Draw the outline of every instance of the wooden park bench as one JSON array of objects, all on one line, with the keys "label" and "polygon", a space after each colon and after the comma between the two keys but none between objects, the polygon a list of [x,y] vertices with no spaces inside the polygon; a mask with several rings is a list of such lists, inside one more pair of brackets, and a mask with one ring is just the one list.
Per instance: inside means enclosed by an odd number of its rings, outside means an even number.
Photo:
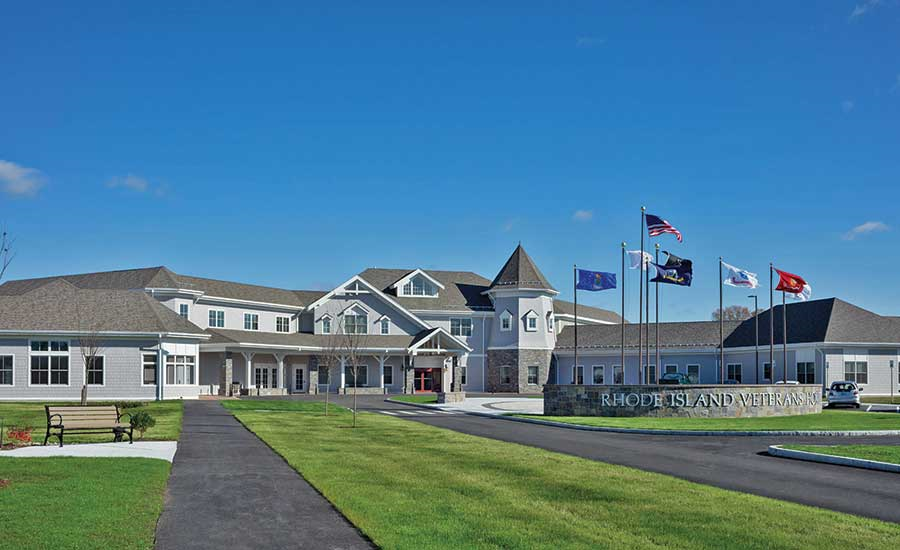
[{"label": "wooden park bench", "polygon": [[[47,420],[47,431],[44,442],[45,446],[52,435],[58,437],[60,447],[62,447],[64,435],[72,433],[102,433],[111,432],[114,436],[114,442],[120,442],[123,434],[129,435],[129,442],[133,444],[133,427],[131,423],[131,415],[127,413],[120,413],[116,405],[104,406],[55,406],[45,405]],[[123,422],[123,416],[128,416],[128,422]]]}]

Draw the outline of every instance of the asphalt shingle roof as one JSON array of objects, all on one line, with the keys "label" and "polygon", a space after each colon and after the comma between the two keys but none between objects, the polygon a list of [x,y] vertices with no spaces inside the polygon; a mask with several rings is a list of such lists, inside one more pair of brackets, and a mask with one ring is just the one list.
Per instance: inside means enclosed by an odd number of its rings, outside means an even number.
[{"label": "asphalt shingle roof", "polygon": [[[232,344],[236,343],[279,346],[316,347],[325,348],[336,345],[336,341],[332,335],[304,333],[272,333],[225,329],[207,329],[207,333],[211,335],[209,343],[217,343]],[[369,335],[359,342],[361,346],[367,348],[401,348],[405,349],[418,340],[421,336],[431,331],[425,330],[414,336],[406,335]]]},{"label": "asphalt shingle roof", "polygon": [[[719,323],[715,321],[697,321],[693,322],[659,323],[659,339],[661,347],[717,347],[719,340]],[[579,349],[592,349],[619,348],[621,344],[621,325],[579,325],[578,330]],[[574,326],[566,326],[557,337],[557,349],[574,349]],[[639,343],[639,325],[626,324],[626,348],[637,348]],[[725,322],[726,337],[740,323],[736,322]],[[649,336],[651,343],[655,344],[656,326],[652,324],[649,328]],[[645,338],[648,330],[645,325]]]},{"label": "asphalt shingle roof", "polygon": [[125,290],[95,289],[79,288],[64,280],[58,279],[36,287],[27,292],[14,295],[0,295],[0,329],[16,331],[64,331],[164,333],[178,333],[204,335],[203,331],[145,293]]},{"label": "asphalt shingle roof", "polygon": [[536,289],[555,290],[545,277],[521,245],[519,244],[490,285],[490,289]]},{"label": "asphalt shingle roof", "polygon": [[492,310],[493,306],[489,297],[482,294],[491,285],[489,280],[473,272],[455,271],[423,270],[429,275],[443,284],[445,288],[440,291],[438,297],[432,298],[400,297],[389,287],[416,269],[395,269],[369,268],[359,274],[360,277],[382,291],[389,295],[405,308],[416,310],[444,310],[453,311]]}]

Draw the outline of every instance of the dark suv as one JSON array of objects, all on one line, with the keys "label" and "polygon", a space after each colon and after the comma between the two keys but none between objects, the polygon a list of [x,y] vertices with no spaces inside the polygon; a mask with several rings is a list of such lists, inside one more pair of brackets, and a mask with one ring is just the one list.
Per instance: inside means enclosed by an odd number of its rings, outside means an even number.
[{"label": "dark suv", "polygon": [[666,373],[658,380],[658,384],[663,385],[687,385],[692,383],[688,375],[681,373]]}]

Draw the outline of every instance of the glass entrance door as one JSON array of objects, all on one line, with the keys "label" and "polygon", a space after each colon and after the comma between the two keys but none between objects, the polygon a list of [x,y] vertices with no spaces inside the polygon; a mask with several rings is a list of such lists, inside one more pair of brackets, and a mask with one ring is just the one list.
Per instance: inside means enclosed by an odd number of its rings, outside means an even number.
[{"label": "glass entrance door", "polygon": [[414,392],[433,392],[439,390],[440,386],[440,382],[439,378],[440,374],[440,369],[430,368],[426,368],[422,369],[415,369],[414,376]]}]

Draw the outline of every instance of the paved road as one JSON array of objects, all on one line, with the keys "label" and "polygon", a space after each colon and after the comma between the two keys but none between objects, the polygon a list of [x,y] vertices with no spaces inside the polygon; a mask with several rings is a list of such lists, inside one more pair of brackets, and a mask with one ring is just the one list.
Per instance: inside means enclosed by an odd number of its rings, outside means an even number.
[{"label": "paved road", "polygon": [[165,507],[157,527],[156,544],[157,549],[233,549],[256,548],[369,549],[373,546],[323,497],[318,493],[272,450],[235,420],[217,401],[185,401],[183,432],[174,461],[168,485]]},{"label": "paved road", "polygon": [[[523,423],[471,415],[397,415],[397,417],[469,434],[528,445],[586,458],[670,475],[706,484],[900,523],[900,474],[889,473],[770,457],[765,452],[769,444],[798,443],[826,444],[849,443],[900,444],[900,437],[833,438],[829,437],[727,437],[640,435],[593,432]],[[386,402],[383,398],[359,396],[360,411],[416,410],[408,406]],[[349,398],[336,397],[333,401],[345,405],[350,402]]]}]

